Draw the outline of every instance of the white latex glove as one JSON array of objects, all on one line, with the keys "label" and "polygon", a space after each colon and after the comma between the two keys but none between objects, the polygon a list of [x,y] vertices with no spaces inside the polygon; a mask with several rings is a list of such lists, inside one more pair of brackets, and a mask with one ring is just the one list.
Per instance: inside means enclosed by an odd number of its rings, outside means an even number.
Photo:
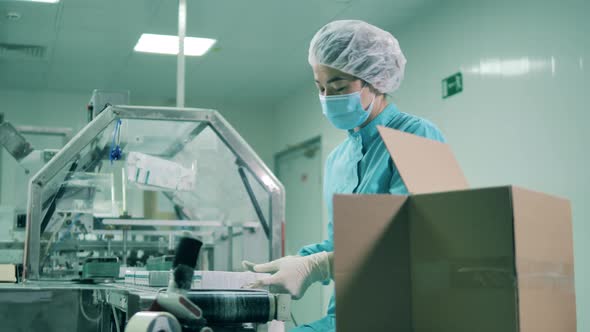
[{"label": "white latex glove", "polygon": [[265,286],[269,286],[271,291],[279,293],[287,293],[291,294],[292,298],[297,300],[302,297],[311,284],[315,282],[328,280],[331,276],[331,261],[334,254],[326,252],[322,252],[306,256],[288,256],[263,264],[256,264],[246,261],[242,262],[243,267],[249,271],[263,273],[272,273],[273,275],[246,286],[250,288],[260,288]]}]

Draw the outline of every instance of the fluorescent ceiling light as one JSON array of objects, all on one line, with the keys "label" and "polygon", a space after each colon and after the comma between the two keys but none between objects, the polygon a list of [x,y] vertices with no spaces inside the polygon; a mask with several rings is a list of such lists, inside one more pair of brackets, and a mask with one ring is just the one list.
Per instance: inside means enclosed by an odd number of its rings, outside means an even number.
[{"label": "fluorescent ceiling light", "polygon": [[28,1],[34,2],[49,3],[57,3],[61,0],[30,0]]},{"label": "fluorescent ceiling light", "polygon": [[532,59],[528,57],[521,57],[523,58],[505,59],[482,59],[479,65],[475,65],[468,69],[467,72],[483,75],[496,76],[520,76],[529,74],[533,72],[541,72],[548,68],[552,69],[553,75],[555,71],[555,62],[553,56],[550,61],[542,59]]},{"label": "fluorescent ceiling light", "polygon": [[[149,34],[142,34],[134,48],[134,50],[138,52],[157,53],[162,54],[177,55],[179,51],[179,43],[178,36],[165,35]],[[215,44],[216,40],[207,38],[185,37],[184,42],[184,51],[186,56],[202,56]]]}]

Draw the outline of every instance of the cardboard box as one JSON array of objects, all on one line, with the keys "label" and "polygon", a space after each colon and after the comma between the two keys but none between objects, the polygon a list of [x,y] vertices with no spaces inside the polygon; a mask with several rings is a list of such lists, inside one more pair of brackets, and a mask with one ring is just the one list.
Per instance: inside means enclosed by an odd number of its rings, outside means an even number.
[{"label": "cardboard box", "polygon": [[477,189],[470,189],[448,145],[382,127],[380,133],[411,195],[338,195],[334,197],[335,252],[334,272],[336,283],[337,331],[452,331],[505,332],[576,331],[576,318],[571,215],[569,201],[560,198],[511,186]]}]

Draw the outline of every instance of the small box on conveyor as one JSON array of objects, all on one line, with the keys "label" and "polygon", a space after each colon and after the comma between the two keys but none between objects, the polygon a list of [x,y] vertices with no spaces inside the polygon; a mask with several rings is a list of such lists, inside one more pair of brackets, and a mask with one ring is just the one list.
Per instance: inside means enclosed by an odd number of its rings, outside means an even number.
[{"label": "small box on conveyor", "polygon": [[135,280],[134,281],[135,273],[137,271],[133,270],[126,270],[125,273],[124,278],[124,282],[128,284],[134,284]]},{"label": "small box on conveyor", "polygon": [[15,283],[17,282],[16,273],[16,266],[13,264],[0,264],[0,282],[4,282]]},{"label": "small box on conveyor", "polygon": [[146,270],[151,271],[171,271],[174,258],[174,256],[172,255],[164,255],[166,256],[152,257],[148,258],[146,264]]},{"label": "small box on conveyor", "polygon": [[164,287],[168,286],[168,283],[170,275],[170,271],[134,271],[134,284],[136,285],[154,287]]},{"label": "small box on conveyor", "polygon": [[119,275],[120,264],[117,257],[91,257],[86,259],[82,267],[81,277],[83,280],[102,279],[116,279]]}]

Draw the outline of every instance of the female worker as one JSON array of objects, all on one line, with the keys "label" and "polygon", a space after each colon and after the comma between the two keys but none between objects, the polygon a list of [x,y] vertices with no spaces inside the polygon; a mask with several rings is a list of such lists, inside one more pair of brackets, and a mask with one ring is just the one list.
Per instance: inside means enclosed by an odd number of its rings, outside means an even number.
[{"label": "female worker", "polygon": [[[440,141],[444,141],[442,134],[432,123],[412,115],[400,112],[394,104],[387,101],[386,96],[398,89],[403,78],[406,60],[396,39],[389,33],[365,22],[352,20],[330,22],[318,31],[311,41],[308,60],[312,67],[322,110],[327,119],[337,128],[348,131],[348,136],[329,156],[325,164],[324,197],[329,217],[328,238],[321,243],[303,247],[296,256],[287,256],[271,262],[257,265],[246,261],[243,266],[251,271],[273,273],[270,277],[257,283],[252,287],[271,286],[274,291],[290,293],[294,299],[300,299],[313,282],[328,282],[332,277],[333,247],[333,219],[332,198],[334,194],[360,193],[365,194],[387,193],[406,194],[407,190],[378,133],[377,126],[384,126]],[[294,331],[335,331],[335,302],[332,296],[327,316],[313,323],[297,327]]]}]

